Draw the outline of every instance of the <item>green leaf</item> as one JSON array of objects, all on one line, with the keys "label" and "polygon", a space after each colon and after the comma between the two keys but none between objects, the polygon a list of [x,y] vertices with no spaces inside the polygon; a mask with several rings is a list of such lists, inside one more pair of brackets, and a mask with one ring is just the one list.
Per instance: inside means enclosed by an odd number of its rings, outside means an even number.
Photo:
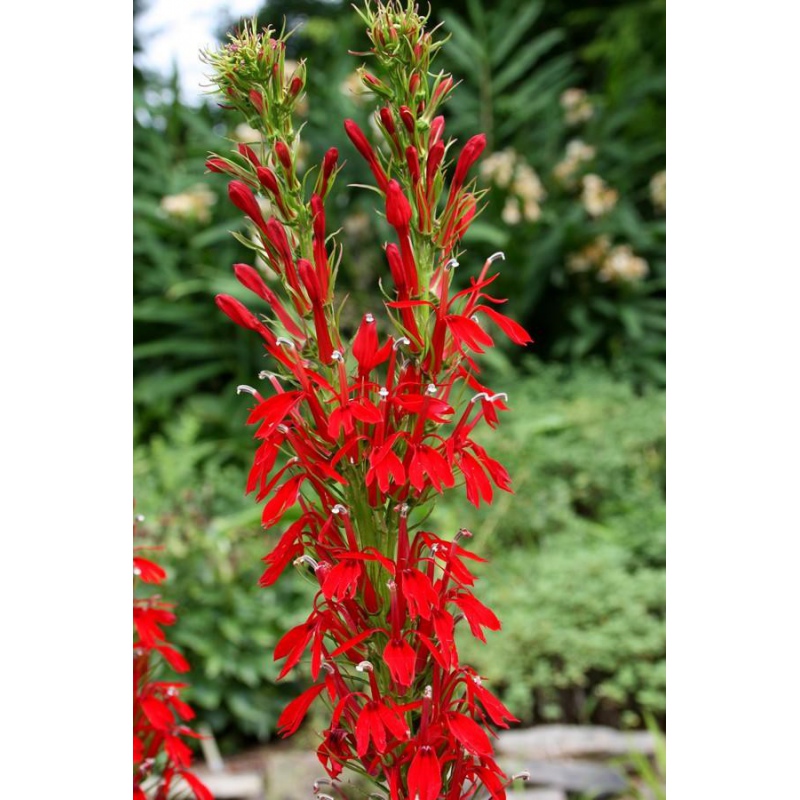
[{"label": "green leaf", "polygon": [[543,2],[534,0],[529,2],[520,11],[518,6],[513,16],[506,17],[503,21],[505,23],[506,33],[494,46],[489,49],[493,65],[502,65],[512,53],[513,49],[518,45],[540,14],[544,6]]},{"label": "green leaf", "polygon": [[493,93],[499,95],[510,85],[524,74],[548,51],[565,38],[560,30],[552,30],[538,37],[515,56],[502,71],[498,72],[494,78],[492,84]]}]

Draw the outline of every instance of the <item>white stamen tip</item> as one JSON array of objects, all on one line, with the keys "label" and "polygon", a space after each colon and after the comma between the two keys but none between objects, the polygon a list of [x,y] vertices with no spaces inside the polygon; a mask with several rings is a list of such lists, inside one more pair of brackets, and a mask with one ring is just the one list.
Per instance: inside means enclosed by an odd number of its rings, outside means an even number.
[{"label": "white stamen tip", "polygon": [[411,343],[407,337],[403,336],[396,338],[394,341],[393,348],[396,352],[400,345],[410,345]]},{"label": "white stamen tip", "polygon": [[380,388],[379,393],[380,397],[385,399],[389,394],[389,390],[384,387]]},{"label": "white stamen tip", "polygon": [[317,796],[320,800],[333,800],[335,799],[331,796],[327,794],[323,793],[318,793]]},{"label": "white stamen tip", "polygon": [[321,785],[332,785],[332,781],[328,778],[323,778],[316,779],[313,785],[313,790],[314,794],[318,794]]},{"label": "white stamen tip", "polygon": [[485,399],[489,400],[490,396],[485,392],[480,392],[472,397],[470,400],[470,403],[474,403],[481,399]]},{"label": "white stamen tip", "polygon": [[512,781],[519,780],[528,781],[530,778],[530,772],[526,770],[514,774],[510,777]]},{"label": "white stamen tip", "polygon": [[459,266],[459,262],[454,258],[452,258],[445,263],[444,266],[445,271],[449,271]]},{"label": "white stamen tip", "polygon": [[368,672],[373,672],[373,666],[370,661],[364,660],[355,666],[356,671],[363,672],[367,671]]},{"label": "white stamen tip", "polygon": [[343,362],[344,360],[343,354],[338,350],[334,350],[331,355],[332,359],[335,361],[339,362]]},{"label": "white stamen tip", "polygon": [[346,515],[348,511],[347,507],[341,504],[336,504],[331,508],[331,513],[337,515],[341,514]]},{"label": "white stamen tip", "polygon": [[501,392],[493,395],[487,398],[491,402],[501,399],[504,401],[508,401],[508,396],[505,392]]},{"label": "white stamen tip", "polygon": [[424,688],[423,697],[426,699],[432,699],[433,692],[432,690],[432,686],[429,685]]},{"label": "white stamen tip", "polygon": [[456,541],[461,538],[469,538],[467,539],[473,538],[473,534],[469,529],[464,528],[459,529],[459,530],[454,538]]},{"label": "white stamen tip", "polygon": [[272,375],[273,375],[273,373],[267,370],[263,370],[259,372],[257,377],[262,380],[267,379]]},{"label": "white stamen tip", "polygon": [[138,567],[134,567],[133,570],[133,574],[137,576],[140,575],[141,575],[141,569]]},{"label": "white stamen tip", "polygon": [[368,312],[365,316],[365,322],[370,323],[374,323],[375,321],[373,314],[369,313]]},{"label": "white stamen tip", "polygon": [[140,515],[136,515],[135,520],[138,522],[142,522],[146,519],[144,515],[138,514]]},{"label": "white stamen tip", "polygon": [[396,582],[392,580],[388,580],[390,581],[387,581],[386,585],[390,592],[392,592],[396,591]]},{"label": "white stamen tip", "polygon": [[329,674],[335,674],[335,669],[331,663],[325,660],[321,661],[321,668],[325,669]]},{"label": "white stamen tip", "polygon": [[437,388],[435,384],[431,383],[427,386],[426,392],[432,395],[436,393],[437,392]]},{"label": "white stamen tip", "polygon": [[307,555],[302,555],[297,558],[293,561],[294,566],[302,566],[303,564],[307,564],[316,571],[319,565],[313,558]]},{"label": "white stamen tip", "polygon": [[401,517],[406,518],[408,515],[410,508],[410,506],[406,503],[396,505],[394,510],[398,511]]},{"label": "white stamen tip", "polygon": [[281,423],[276,426],[276,430],[281,433],[284,434],[288,433],[289,430],[287,426],[286,426]]},{"label": "white stamen tip", "polygon": [[284,337],[276,337],[276,344],[285,345],[293,349],[295,348],[294,342]]},{"label": "white stamen tip", "polygon": [[237,395],[243,393],[247,393],[255,396],[258,394],[257,390],[252,387],[248,385],[238,385],[236,389]]},{"label": "white stamen tip", "polygon": [[505,255],[502,251],[498,251],[489,256],[487,260],[489,263],[493,263],[495,261],[499,259],[505,261]]}]

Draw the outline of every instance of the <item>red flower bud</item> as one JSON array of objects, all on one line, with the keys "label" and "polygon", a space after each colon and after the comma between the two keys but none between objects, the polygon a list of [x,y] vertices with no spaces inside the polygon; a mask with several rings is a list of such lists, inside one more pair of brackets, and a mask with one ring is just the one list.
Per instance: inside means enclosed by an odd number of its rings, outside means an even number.
[{"label": "red flower bud", "polygon": [[260,167],[260,162],[252,148],[247,145],[243,143],[239,143],[237,147],[240,154],[247,158],[255,167]]},{"label": "red flower bud", "polygon": [[411,77],[409,81],[409,91],[411,95],[414,95],[417,91],[420,85],[420,78],[419,74],[415,73]]},{"label": "red flower bud", "polygon": [[478,134],[470,139],[465,145],[459,157],[452,185],[459,188],[463,183],[468,171],[477,160],[483,151],[486,145],[486,138],[485,134]]},{"label": "red flower bud", "polygon": [[249,93],[249,97],[252,103],[259,113],[263,113],[263,107],[264,103],[261,93],[255,90],[251,90]]},{"label": "red flower bud", "polygon": [[220,309],[224,313],[234,322],[242,327],[252,330],[261,334],[264,338],[273,343],[275,338],[267,328],[239,301],[232,297],[225,295],[217,295],[215,299],[216,304]]},{"label": "red flower bud", "polygon": [[366,137],[358,125],[352,119],[347,119],[344,124],[345,130],[348,136],[362,156],[369,162],[375,161],[375,155],[373,150]]},{"label": "red flower bud", "polygon": [[366,137],[356,123],[352,119],[347,119],[344,124],[345,129],[348,136],[356,147],[359,152],[368,162],[381,190],[385,192],[388,181],[387,177]]},{"label": "red flower bud", "polygon": [[274,295],[268,288],[259,274],[252,266],[241,263],[233,265],[234,272],[237,279],[244,286],[263,299],[269,302]]},{"label": "red flower bud", "polygon": [[443,116],[436,116],[431,124],[429,139],[429,148],[433,148],[441,139],[444,131],[445,124],[445,120]]},{"label": "red flower bud", "polygon": [[268,191],[278,206],[284,217],[288,218],[290,215],[284,203],[281,191],[280,186],[274,173],[268,168],[259,166],[257,169],[257,174],[260,182]]},{"label": "red flower bud", "polygon": [[275,174],[268,167],[257,167],[257,173],[259,180],[265,188],[267,188],[270,193],[277,197],[280,196],[280,189]]},{"label": "red flower bud", "polygon": [[426,169],[426,182],[429,190],[432,187],[436,173],[442,161],[445,151],[445,147],[443,141],[438,141],[429,151]]},{"label": "red flower bud", "polygon": [[417,149],[413,146],[408,146],[406,149],[406,158],[413,184],[415,185],[419,182],[420,176],[420,167]]},{"label": "red flower bud", "polygon": [[432,102],[435,104],[441,102],[451,90],[453,86],[453,78],[449,76],[442,80],[436,88],[433,95]]},{"label": "red flower bud", "polygon": [[236,207],[252,219],[262,230],[265,230],[265,223],[257,202],[253,193],[246,184],[237,180],[229,182],[228,193],[231,200]]},{"label": "red flower bud", "polygon": [[412,217],[412,210],[409,202],[402,190],[399,183],[395,180],[391,180],[388,185],[386,193],[386,217],[388,222],[402,235],[403,232],[407,233]]},{"label": "red flower bud", "polygon": [[386,253],[389,264],[391,274],[401,299],[408,297],[408,283],[406,279],[401,255],[397,245],[391,243],[386,245]]},{"label": "red flower bud", "polygon": [[402,121],[408,132],[413,136],[415,132],[416,122],[412,111],[406,106],[401,106],[399,110],[399,114]]},{"label": "red flower bud", "polygon": [[286,144],[280,140],[275,143],[274,148],[277,156],[288,178],[291,179],[293,175],[293,168],[291,154]]},{"label": "red flower bud", "polygon": [[209,171],[217,173],[224,173],[231,174],[231,169],[224,159],[214,157],[208,159],[205,164],[206,167]]},{"label": "red flower bud", "polygon": [[382,107],[379,112],[381,121],[384,127],[391,136],[395,135],[396,130],[391,110],[387,107]]},{"label": "red flower bud", "polygon": [[314,268],[310,262],[305,259],[301,258],[297,262],[297,268],[300,279],[307,292],[312,304],[318,304],[320,301],[320,288]]},{"label": "red flower bud", "polygon": [[362,75],[364,82],[380,90],[384,90],[385,88],[384,84],[373,75],[365,71]]},{"label": "red flower bud", "polygon": [[323,159],[322,166],[315,189],[316,194],[324,198],[328,194],[330,183],[330,179],[336,167],[338,156],[338,151],[335,147],[331,147],[326,153]]}]

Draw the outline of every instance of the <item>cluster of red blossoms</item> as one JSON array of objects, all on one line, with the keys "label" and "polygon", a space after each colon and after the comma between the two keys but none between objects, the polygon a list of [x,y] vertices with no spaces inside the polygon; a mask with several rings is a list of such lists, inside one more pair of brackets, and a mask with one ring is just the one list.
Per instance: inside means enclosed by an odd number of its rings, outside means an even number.
[{"label": "cluster of red blossoms", "polygon": [[[264,504],[262,525],[276,527],[292,507],[300,510],[267,557],[261,584],[269,587],[291,563],[309,573],[319,586],[308,619],[283,635],[274,652],[283,677],[300,664],[309,664],[314,684],[286,707],[278,722],[283,736],[295,732],[318,697],[332,712],[317,753],[336,789],[344,767],[361,774],[392,800],[463,800],[484,787],[496,800],[503,800],[509,780],[494,759],[490,734],[516,720],[458,655],[454,631],[462,619],[477,638],[501,626],[495,614],[475,597],[469,561],[483,561],[458,543],[472,535],[462,528],[450,541],[421,527],[438,493],[462,484],[471,503],[492,502],[495,488],[510,492],[509,474],[471,436],[479,422],[495,427],[508,397],[481,384],[475,356],[494,345],[492,325],[518,345],[531,341],[524,329],[495,308],[503,301],[488,294],[495,253],[460,291],[452,287],[458,242],[474,216],[480,197],[467,175],[485,147],[485,136],[474,136],[461,149],[446,192],[445,120],[435,112],[453,88],[451,76],[430,74],[430,62],[438,46],[415,8],[391,4],[362,12],[383,79],[361,70],[365,86],[386,102],[375,113],[384,142],[374,147],[353,120],[345,123],[346,132],[374,175],[386,219],[398,238],[384,247],[393,286],[385,301],[386,327],[368,312],[349,338],[341,333],[334,291],[341,251],[326,230],[324,203],[337,175],[338,152],[328,151],[309,192],[311,169],[301,179],[296,168],[297,135],[290,120],[304,85],[305,64],[290,76],[284,74],[284,38],[247,26],[220,50],[206,55],[220,92],[262,135],[263,141],[240,145],[232,157],[211,156],[208,169],[230,176],[229,197],[251,222],[253,238],[240,237],[266,264],[266,273],[244,263],[233,266],[237,279],[264,303],[256,314],[232,296],[217,296],[217,304],[234,322],[259,334],[273,368],[260,374],[268,390],[239,386],[256,399],[249,416],[258,444],[246,489]],[[281,286],[285,301],[268,285]],[[270,201],[267,212],[256,194]]]},{"label": "cluster of red blossoms", "polygon": [[[192,708],[179,697],[186,683],[155,680],[155,673],[163,660],[177,672],[186,672],[190,668],[184,657],[168,643],[163,629],[177,621],[171,606],[156,596],[134,598],[133,609],[134,631],[133,654],[133,800],[144,800],[148,796],[161,800],[166,800],[175,787],[176,777],[183,779],[198,800],[213,800],[211,793],[191,771],[192,751],[183,739],[200,737],[183,723],[195,717]],[[135,555],[133,561],[134,583],[160,584],[166,577],[164,570],[151,560]]]}]

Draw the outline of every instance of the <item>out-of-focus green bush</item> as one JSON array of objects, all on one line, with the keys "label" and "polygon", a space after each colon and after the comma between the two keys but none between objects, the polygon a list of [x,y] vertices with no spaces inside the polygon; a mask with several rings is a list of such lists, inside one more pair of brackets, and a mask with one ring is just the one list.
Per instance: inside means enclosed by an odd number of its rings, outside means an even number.
[{"label": "out-of-focus green bush", "polygon": [[590,539],[566,537],[549,540],[539,549],[514,547],[493,558],[479,583],[482,600],[495,610],[503,625],[502,631],[487,634],[486,646],[463,637],[461,656],[478,670],[523,722],[594,722],[630,727],[641,725],[643,709],[660,716],[665,710],[665,570],[637,566],[624,546]]},{"label": "out-of-focus green bush", "polygon": [[477,509],[462,500],[437,507],[434,518],[438,527],[455,530],[463,525],[474,530],[480,550],[494,555],[515,547],[539,546],[544,540],[572,534],[623,545],[641,566],[663,566],[664,560],[665,491],[665,395],[653,389],[642,396],[635,394],[628,383],[613,379],[598,365],[571,370],[530,360],[518,371],[501,360],[495,361],[490,384],[507,390],[509,411],[501,414],[498,430],[476,429],[478,441],[509,469],[515,494],[498,493],[492,506]]}]

